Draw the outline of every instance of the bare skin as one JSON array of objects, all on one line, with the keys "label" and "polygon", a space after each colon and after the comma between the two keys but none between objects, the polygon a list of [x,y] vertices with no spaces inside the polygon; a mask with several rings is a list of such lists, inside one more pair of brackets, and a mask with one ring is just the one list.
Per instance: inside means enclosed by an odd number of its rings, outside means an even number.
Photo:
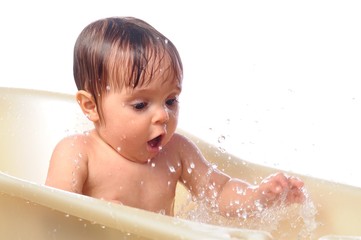
[{"label": "bare skin", "polygon": [[[95,128],[88,133],[68,137],[59,142],[54,151],[50,163],[46,185],[65,190],[155,212],[159,212],[169,215],[173,215],[176,184],[180,182],[184,184],[194,196],[204,195],[215,200],[218,204],[220,213],[229,216],[236,215],[241,210],[252,211],[256,209],[255,200],[267,207],[277,203],[284,194],[288,203],[300,203],[305,199],[302,190],[303,182],[296,178],[280,173],[270,176],[256,187],[240,179],[232,178],[218,170],[212,170],[211,164],[206,161],[196,145],[183,136],[175,133],[178,119],[178,105],[177,98],[181,91],[181,87],[175,81],[163,79],[160,74],[149,84],[134,90],[125,87],[120,91],[110,91],[103,96],[102,107],[103,114],[101,118],[94,100],[90,94],[82,90],[77,93],[77,98],[79,105],[90,121],[94,123]],[[231,204],[233,201],[240,204]]]}]

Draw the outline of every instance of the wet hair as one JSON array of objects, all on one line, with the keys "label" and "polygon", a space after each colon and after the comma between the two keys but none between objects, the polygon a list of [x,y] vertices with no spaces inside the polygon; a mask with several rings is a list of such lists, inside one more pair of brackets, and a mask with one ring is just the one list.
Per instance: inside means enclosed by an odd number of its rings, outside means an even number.
[{"label": "wet hair", "polygon": [[101,102],[101,96],[110,90],[115,91],[120,90],[124,87],[128,87],[135,88],[150,83],[153,79],[154,74],[158,71],[162,71],[162,74],[166,74],[163,78],[177,81],[181,84],[183,73],[183,68],[180,56],[174,44],[161,33],[144,21],[133,17],[112,17],[98,20],[86,26],[80,34],[75,44],[74,51],[73,73],[75,82],[78,90],[84,90],[90,93],[94,97],[101,119],[102,115],[100,106]]}]

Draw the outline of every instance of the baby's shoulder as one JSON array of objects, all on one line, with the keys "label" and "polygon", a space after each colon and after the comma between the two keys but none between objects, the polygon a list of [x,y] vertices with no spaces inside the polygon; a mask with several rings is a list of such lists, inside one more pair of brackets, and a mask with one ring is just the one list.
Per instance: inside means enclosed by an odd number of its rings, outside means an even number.
[{"label": "baby's shoulder", "polygon": [[63,151],[70,152],[75,151],[80,153],[81,152],[87,152],[88,148],[91,143],[91,139],[88,134],[73,134],[75,135],[70,135],[65,137],[58,142],[55,148],[56,151]]},{"label": "baby's shoulder", "polygon": [[198,149],[197,145],[192,141],[192,139],[180,133],[175,133],[169,143],[175,150],[179,152],[190,151],[197,151]]},{"label": "baby's shoulder", "polygon": [[169,143],[174,145],[179,146],[179,144],[183,144],[181,145],[188,144],[192,144],[192,141],[188,138],[180,133],[174,133]]}]

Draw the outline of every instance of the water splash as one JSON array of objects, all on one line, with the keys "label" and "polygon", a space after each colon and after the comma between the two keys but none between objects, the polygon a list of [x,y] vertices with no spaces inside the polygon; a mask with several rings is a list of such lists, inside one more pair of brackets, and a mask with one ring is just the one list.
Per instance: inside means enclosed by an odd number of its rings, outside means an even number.
[{"label": "water splash", "polygon": [[[229,213],[222,217],[219,213],[219,209],[216,200],[216,196],[206,197],[204,192],[197,197],[189,197],[187,201],[176,214],[177,217],[199,222],[218,225],[228,227],[238,227],[269,232],[273,235],[282,237],[276,239],[295,239],[289,235],[297,234],[296,240],[306,240],[313,239],[313,233],[318,226],[318,224],[315,219],[317,212],[316,208],[305,188],[303,190],[306,198],[303,204],[297,204],[287,205],[284,200],[279,205],[266,208],[261,204],[256,202],[254,203],[257,209],[256,211],[250,212],[240,208],[237,212],[236,216],[233,216]],[[233,205],[240,205],[240,202],[236,200],[229,204]],[[212,191],[212,184],[207,187]],[[241,190],[238,193],[243,194]]]}]

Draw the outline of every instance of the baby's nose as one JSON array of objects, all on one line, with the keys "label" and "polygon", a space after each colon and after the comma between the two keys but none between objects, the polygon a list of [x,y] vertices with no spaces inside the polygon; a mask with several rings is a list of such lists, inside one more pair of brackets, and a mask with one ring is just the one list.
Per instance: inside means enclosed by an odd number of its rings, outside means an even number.
[{"label": "baby's nose", "polygon": [[154,121],[152,122],[163,124],[168,122],[169,120],[169,113],[168,109],[164,106],[160,107],[156,110],[156,112],[154,116]]}]

